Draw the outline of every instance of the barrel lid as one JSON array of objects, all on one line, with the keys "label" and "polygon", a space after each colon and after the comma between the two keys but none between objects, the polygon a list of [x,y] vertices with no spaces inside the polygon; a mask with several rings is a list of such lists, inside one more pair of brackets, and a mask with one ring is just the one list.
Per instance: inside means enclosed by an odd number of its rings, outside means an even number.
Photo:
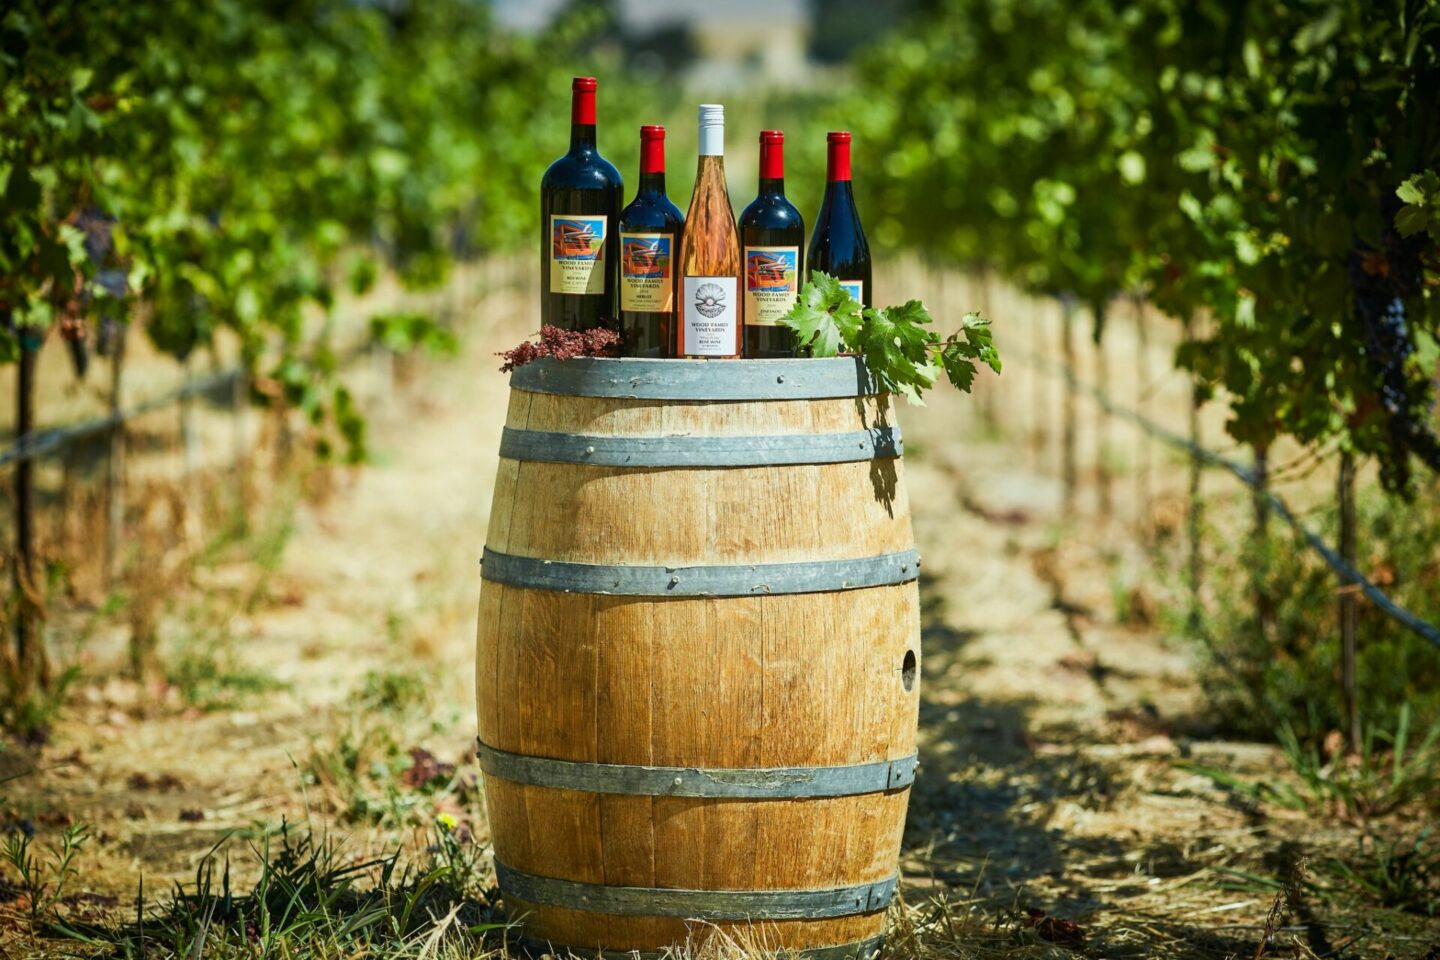
[{"label": "barrel lid", "polygon": [[670,400],[757,401],[839,398],[878,395],[881,390],[860,356],[813,359],[704,360],[581,357],[563,361],[543,357],[515,369],[511,375],[511,388],[524,391],[560,395]]}]

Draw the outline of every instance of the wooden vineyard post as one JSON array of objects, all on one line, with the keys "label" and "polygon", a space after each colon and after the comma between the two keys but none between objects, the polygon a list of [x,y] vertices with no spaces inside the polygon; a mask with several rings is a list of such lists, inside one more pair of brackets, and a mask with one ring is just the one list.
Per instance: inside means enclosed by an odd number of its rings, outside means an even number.
[{"label": "wooden vineyard post", "polygon": [[248,444],[246,429],[250,383],[248,371],[242,364],[231,383],[232,469],[235,503],[235,522],[243,532],[247,525],[248,511],[248,481],[249,477]]},{"label": "wooden vineyard post", "polygon": [[1255,608],[1262,636],[1268,644],[1274,637],[1275,613],[1268,583],[1269,567],[1269,545],[1268,530],[1271,511],[1271,505],[1268,497],[1269,485],[1268,448],[1265,444],[1253,444],[1253,464],[1254,484],[1252,488],[1253,521],[1252,546],[1255,555],[1252,562],[1252,576]]},{"label": "wooden vineyard post", "polygon": [[[1359,754],[1363,745],[1358,703],[1357,676],[1357,584],[1347,579],[1341,586],[1338,595],[1338,610],[1341,634],[1342,654],[1342,689],[1349,747],[1352,753]],[[1337,486],[1340,527],[1340,554],[1352,568],[1356,559],[1355,471],[1353,455],[1350,451],[1343,451],[1340,458]]]},{"label": "wooden vineyard post", "polygon": [[198,491],[198,437],[194,421],[194,380],[193,353],[186,356],[182,362],[183,377],[181,394],[179,400],[179,422],[182,446],[182,480],[184,509],[183,532],[187,545],[193,548],[199,543],[201,537],[200,498]]},{"label": "wooden vineyard post", "polygon": [[108,401],[108,411],[112,421],[108,436],[109,444],[106,469],[106,512],[104,558],[104,578],[108,589],[118,580],[121,564],[120,549],[125,523],[124,485],[126,452],[126,429],[121,410],[122,398],[122,383],[128,323],[120,323],[117,328],[111,358],[111,378]]},{"label": "wooden vineyard post", "polygon": [[78,506],[75,491],[78,475],[75,451],[73,445],[65,444],[58,453],[61,469],[61,482],[56,503],[55,534],[55,550],[69,562],[71,556],[69,548],[73,539],[72,534],[75,526],[74,517]]},{"label": "wooden vineyard post", "polygon": [[1029,319],[1031,334],[1031,350],[1035,360],[1030,366],[1034,428],[1031,437],[1035,468],[1038,472],[1043,466],[1049,433],[1046,414],[1048,407],[1046,400],[1046,378],[1040,367],[1040,361],[1047,353],[1047,346],[1044,316],[1047,311],[1039,309],[1040,304],[1031,302],[1024,313]]},{"label": "wooden vineyard post", "polygon": [[[1149,421],[1150,380],[1149,331],[1144,300],[1138,294],[1132,298],[1137,341],[1136,411]],[[1145,519],[1150,518],[1152,469],[1152,440],[1148,431],[1137,431],[1136,467],[1135,471],[1137,508]],[[1149,535],[1149,522],[1142,525],[1142,533]]]},{"label": "wooden vineyard post", "polygon": [[[17,462],[15,471],[16,559],[13,573],[16,596],[15,640],[17,673],[14,694],[16,701],[22,701],[35,691],[48,687],[49,672],[43,637],[39,627],[40,597],[34,574],[34,461],[26,455]],[[17,440],[22,443],[30,437],[34,428],[34,407],[36,368],[42,332],[34,329],[23,329],[20,334],[21,345],[17,383]]]},{"label": "wooden vineyard post", "polygon": [[[991,371],[982,368],[976,384],[976,392],[982,419],[988,432],[993,433],[999,429],[998,420],[998,409],[996,384],[991,378]],[[994,322],[993,309],[995,298],[992,294],[994,284],[990,272],[983,274],[980,302],[981,316]]]},{"label": "wooden vineyard post", "polygon": [[[1067,518],[1073,517],[1077,484],[1077,451],[1076,398],[1074,389],[1062,390],[1062,405],[1061,467],[1062,479],[1062,514]],[[1074,298],[1068,295],[1061,295],[1061,351],[1062,361],[1069,376],[1078,376],[1073,328],[1076,310]]]},{"label": "wooden vineyard post", "polygon": [[[1203,463],[1197,451],[1201,445],[1200,413],[1202,396],[1198,380],[1192,380],[1188,417],[1188,438],[1192,448],[1189,459],[1189,472],[1187,514],[1188,564],[1188,585],[1190,593],[1190,608],[1188,619],[1192,632],[1199,632],[1202,621],[1201,599],[1200,595],[1203,573],[1202,547],[1203,507],[1201,496]],[[1186,317],[1184,325],[1184,335],[1187,342],[1193,335],[1194,317]]]},{"label": "wooden vineyard post", "polygon": [[[1110,412],[1103,406],[1097,406],[1096,471],[1098,508],[1102,519],[1109,520],[1113,514],[1112,481],[1108,459],[1110,454],[1109,437]],[[1107,307],[1103,300],[1097,300],[1092,304],[1093,328],[1093,344],[1095,352],[1095,383],[1102,389],[1107,389],[1110,384],[1108,362],[1104,340]]]}]

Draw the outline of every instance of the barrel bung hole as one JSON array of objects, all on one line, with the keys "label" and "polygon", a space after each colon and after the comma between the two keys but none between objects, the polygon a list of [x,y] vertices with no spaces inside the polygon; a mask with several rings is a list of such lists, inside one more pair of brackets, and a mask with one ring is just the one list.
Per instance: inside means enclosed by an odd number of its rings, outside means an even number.
[{"label": "barrel bung hole", "polygon": [[914,652],[907,650],[902,661],[901,670],[902,683],[905,691],[910,692],[914,687],[917,669],[917,660]]}]

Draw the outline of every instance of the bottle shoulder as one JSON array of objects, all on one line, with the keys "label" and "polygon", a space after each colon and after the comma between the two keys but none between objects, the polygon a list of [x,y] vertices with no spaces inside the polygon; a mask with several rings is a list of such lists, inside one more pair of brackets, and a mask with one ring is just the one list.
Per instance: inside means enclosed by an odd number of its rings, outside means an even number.
[{"label": "bottle shoulder", "polygon": [[576,189],[623,189],[623,180],[617,168],[596,151],[567,152],[549,165],[542,178],[542,188],[554,187]]},{"label": "bottle shoulder", "polygon": [[740,225],[760,227],[767,229],[794,229],[804,230],[804,220],[798,209],[783,195],[762,195],[754,199],[743,211],[740,218]]},{"label": "bottle shoulder", "polygon": [[860,258],[868,258],[868,243],[853,199],[845,192],[827,191],[813,227],[810,246],[812,250],[833,246],[843,247],[848,260],[852,254]]},{"label": "bottle shoulder", "polygon": [[634,227],[661,228],[678,227],[684,222],[684,216],[680,209],[665,194],[651,193],[640,193],[623,209],[620,215],[621,227],[627,229]]}]

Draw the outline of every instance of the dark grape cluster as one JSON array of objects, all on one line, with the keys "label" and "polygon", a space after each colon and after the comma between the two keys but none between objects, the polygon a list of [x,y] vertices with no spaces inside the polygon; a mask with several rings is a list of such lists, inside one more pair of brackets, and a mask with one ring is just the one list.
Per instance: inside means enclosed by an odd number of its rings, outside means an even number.
[{"label": "dark grape cluster", "polygon": [[[1407,320],[1406,303],[1420,294],[1424,275],[1422,259],[1427,241],[1423,233],[1406,238],[1390,227],[1382,235],[1380,248],[1360,243],[1350,254],[1349,267],[1356,315],[1363,333],[1364,353],[1384,415],[1390,456],[1382,457],[1382,472],[1387,485],[1402,490],[1409,486],[1409,456],[1415,456],[1432,469],[1440,473],[1440,443],[1429,423],[1430,383],[1413,373],[1408,363],[1416,348]],[[1394,203],[1386,203],[1386,224],[1393,222]]]},{"label": "dark grape cluster", "polygon": [[[121,300],[126,294],[128,286],[125,272],[117,266],[113,233],[115,219],[99,209],[87,208],[76,215],[73,225],[83,233],[86,255],[95,272],[92,282],[86,285],[77,277],[78,292],[68,314],[60,319],[59,330],[67,348],[76,377],[83,379],[88,371],[90,359],[90,333],[85,317],[95,300],[106,296]],[[103,356],[107,353],[108,343],[99,343],[96,348]],[[102,315],[102,323],[110,319],[108,315]]]}]

